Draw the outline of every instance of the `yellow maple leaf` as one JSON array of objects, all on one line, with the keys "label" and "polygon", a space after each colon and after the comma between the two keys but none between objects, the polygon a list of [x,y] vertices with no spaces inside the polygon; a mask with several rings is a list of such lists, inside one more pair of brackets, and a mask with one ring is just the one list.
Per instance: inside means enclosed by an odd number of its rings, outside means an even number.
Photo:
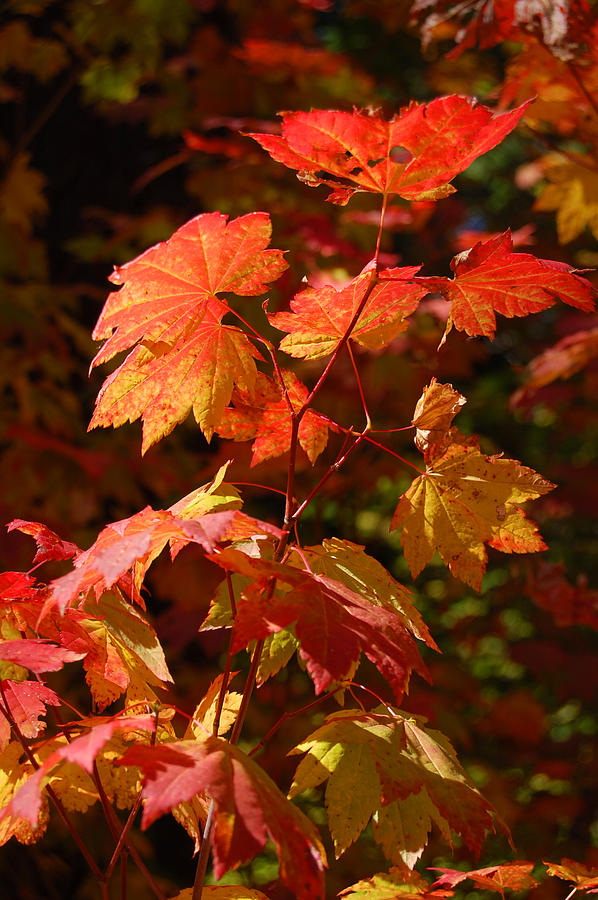
[{"label": "yellow maple leaf", "polygon": [[504,552],[532,552],[546,548],[534,522],[526,518],[518,504],[538,497],[552,490],[554,485],[517,461],[496,456],[486,457],[475,444],[453,432],[453,442],[436,454],[432,453],[425,473],[418,477],[400,499],[391,523],[391,530],[401,527],[405,556],[414,577],[430,562],[436,549],[453,574],[479,591],[487,560],[485,543]]},{"label": "yellow maple leaf", "polygon": [[587,225],[594,236],[598,239],[598,166],[594,168],[587,164],[555,155],[544,157],[545,174],[549,182],[537,200],[534,209],[542,211],[556,211],[556,219],[559,241],[564,244],[573,240],[583,232]]}]

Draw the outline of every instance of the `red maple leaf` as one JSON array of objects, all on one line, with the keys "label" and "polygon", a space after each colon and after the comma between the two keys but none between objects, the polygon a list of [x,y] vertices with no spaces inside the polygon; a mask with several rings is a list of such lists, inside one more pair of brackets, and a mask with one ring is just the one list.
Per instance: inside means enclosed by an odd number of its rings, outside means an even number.
[{"label": "red maple leaf", "polygon": [[208,440],[230,398],[235,383],[251,393],[256,377],[255,359],[261,356],[242,331],[221,321],[231,307],[216,295],[225,292],[245,296],[261,294],[287,267],[280,250],[266,250],[271,234],[270,220],[266,213],[252,213],[227,223],[227,216],[220,213],[203,214],[186,223],[167,241],[152,248],[124,266],[117,268],[110,280],[124,287],[110,294],[93,333],[95,340],[107,339],[92,363],[92,367],[135,345],[125,362],[108,378],[100,392],[90,427],[117,425],[142,417],[144,426],[142,452],[184,420],[191,409]]},{"label": "red maple leaf", "polygon": [[0,574],[0,599],[8,601],[20,599],[31,599],[36,596],[35,578],[31,575],[21,572],[4,572]]},{"label": "red maple leaf", "polygon": [[[225,409],[217,431],[221,437],[239,441],[254,440],[251,466],[286,453],[291,446],[292,420],[288,404],[277,384],[262,373],[258,373],[255,392],[253,398],[237,388],[232,394],[233,407]],[[298,434],[300,444],[313,464],[325,447],[328,439],[329,423],[313,411],[307,410],[301,421]],[[302,407],[308,396],[308,391],[291,371],[282,371],[288,398],[296,413]]]},{"label": "red maple leaf", "polygon": [[57,671],[63,667],[64,663],[81,659],[84,654],[74,652],[41,639],[24,639],[16,640],[0,641],[0,660],[17,664],[24,667],[37,674],[52,671]]},{"label": "red maple leaf", "polygon": [[131,595],[132,599],[144,606],[140,593],[141,584],[147,568],[169,542],[176,542],[179,549],[187,543],[197,543],[206,550],[213,550],[217,541],[225,536],[233,519],[238,514],[234,511],[214,512],[194,521],[176,517],[168,510],[155,511],[149,506],[127,519],[111,524],[104,529],[90,548],[76,557],[74,571],[54,580],[51,585],[51,593],[45,609],[55,604],[62,611],[80,597],[84,598],[92,589],[96,597],[118,582],[126,593]]},{"label": "red maple leaf", "polygon": [[79,552],[79,548],[74,544],[63,540],[46,526],[40,523],[18,519],[14,519],[7,526],[8,531],[18,530],[33,537],[36,541],[37,553],[33,560],[33,565],[53,560],[60,560],[72,558]]},{"label": "red maple leaf", "polygon": [[323,869],[326,864],[324,851],[314,824],[290,802],[263,770],[236,747],[217,737],[211,737],[204,741],[189,740],[167,745],[131,747],[119,762],[124,765],[139,766],[145,774],[143,794],[145,800],[142,824],[144,828],[179,803],[190,799],[199,792],[204,792],[214,800],[216,816],[212,837],[215,875],[218,879],[229,869],[252,858],[263,849],[269,836],[275,845],[280,859],[280,877],[299,900],[317,900],[324,896]]},{"label": "red maple leaf", "polygon": [[[60,706],[61,701],[54,691],[38,681],[24,681],[18,682],[5,680],[1,682],[3,696],[2,700],[25,738],[35,738],[45,727],[45,723],[38,719],[45,714],[47,705]],[[0,749],[9,742],[11,735],[11,730],[8,718],[0,713]]]},{"label": "red maple leaf", "polygon": [[[340,291],[331,286],[316,289],[310,287],[296,295],[291,302],[291,312],[282,312],[269,316],[270,323],[280,330],[288,332],[279,348],[295,358],[317,359],[332,353],[345,333],[371,285],[372,272],[365,271]],[[416,308],[426,289],[412,280],[421,267],[406,267],[383,270],[379,273],[367,299],[366,304],[351,332],[351,339],[367,349],[378,350],[383,348],[408,326],[406,319]]]},{"label": "red maple leaf", "polygon": [[[324,575],[300,570],[295,567],[252,558],[237,550],[229,549],[213,556],[214,561],[225,568],[253,579],[238,601],[232,650],[240,650],[256,639],[263,639],[294,624],[294,633],[300,644],[300,652],[318,694],[350,674],[362,651],[383,674],[391,685],[398,699],[402,698],[413,670],[427,678],[427,671],[419,655],[414,638],[406,626],[405,615],[356,592],[339,581]],[[272,586],[274,579],[291,589],[283,593],[273,592]]]},{"label": "red maple leaf", "polygon": [[590,312],[594,307],[594,289],[590,282],[576,274],[579,270],[559,261],[543,260],[526,253],[514,253],[510,231],[490,239],[478,242],[473,248],[454,257],[451,263],[455,278],[435,277],[418,277],[417,281],[432,291],[437,291],[452,303],[448,319],[443,343],[452,326],[471,335],[480,335],[493,338],[496,328],[495,311],[507,317],[522,316],[548,308],[559,298],[569,305]]},{"label": "red maple leaf", "polygon": [[446,885],[452,888],[467,879],[471,879],[475,885],[483,890],[495,891],[503,894],[505,889],[517,891],[528,890],[537,886],[540,882],[530,874],[534,867],[534,862],[517,861],[512,863],[505,863],[476,870],[462,871],[449,868],[433,867],[433,871],[442,872],[441,876],[435,881],[432,887]]},{"label": "red maple leaf", "polygon": [[389,121],[355,110],[351,113],[335,110],[320,110],[282,113],[282,135],[249,134],[276,160],[298,171],[298,177],[311,186],[325,185],[333,189],[327,200],[344,205],[357,190],[399,196],[411,200],[436,199],[446,196],[456,190],[448,183],[459,173],[465,170],[473,160],[495,147],[517,124],[524,112],[527,103],[512,111],[494,117],[490,109],[467,97],[452,95],[438,98],[427,104],[412,104]]}]

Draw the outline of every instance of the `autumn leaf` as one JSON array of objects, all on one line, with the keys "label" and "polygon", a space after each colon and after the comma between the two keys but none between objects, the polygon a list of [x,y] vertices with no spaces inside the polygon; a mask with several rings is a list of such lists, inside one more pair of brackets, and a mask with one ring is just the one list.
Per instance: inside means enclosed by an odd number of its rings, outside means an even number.
[{"label": "autumn leaf", "polygon": [[0,826],[7,820],[22,818],[35,825],[42,805],[43,789],[50,779],[55,768],[64,761],[75,763],[89,773],[93,771],[93,765],[97,755],[105,744],[118,732],[123,731],[133,736],[138,732],[144,735],[155,731],[155,716],[124,716],[107,720],[97,720],[89,731],[54,750],[15,794],[8,805],[0,812]]},{"label": "autumn leaf", "polygon": [[490,4],[483,0],[464,3],[457,0],[416,0],[411,9],[413,19],[421,18],[422,42],[425,48],[433,39],[435,27],[454,18],[460,26],[454,38],[456,47],[446,56],[452,60],[465,50],[477,46],[481,49],[486,49],[506,40],[516,41],[521,40],[521,32],[529,32],[536,35],[543,46],[548,47],[558,58],[573,59],[576,45],[585,42],[590,20],[590,11],[586,0],[566,0],[550,4],[531,2],[521,3],[516,0],[495,0]]},{"label": "autumn leaf", "polygon": [[365,553],[364,547],[350,541],[332,538],[323,540],[322,545],[305,547],[301,552],[301,560],[307,560],[312,572],[325,575],[340,582],[369,602],[387,609],[399,616],[405,626],[419,639],[433,649],[438,649],[426,625],[414,604],[410,592],[394,578],[377,560]]},{"label": "autumn leaf", "polygon": [[[201,740],[212,734],[218,703],[223,681],[225,676],[222,672],[211,684],[200,702],[196,707],[184,735],[184,739],[191,738]],[[225,690],[217,735],[222,736],[227,733],[235,722],[243,695],[235,691]],[[229,681],[233,679],[231,674]]]},{"label": "autumn leaf", "polygon": [[453,896],[453,891],[432,890],[428,882],[418,872],[392,867],[388,873],[378,873],[371,878],[363,879],[340,892],[338,896],[352,900],[396,900],[432,900],[432,898],[444,898]]},{"label": "autumn leaf", "polygon": [[33,560],[33,565],[40,564],[47,561],[68,559],[80,552],[78,547],[73,543],[63,540],[46,526],[40,523],[18,519],[14,519],[7,526],[7,531],[17,530],[34,538],[36,542],[37,552]]},{"label": "autumn leaf", "polygon": [[81,659],[83,654],[74,652],[42,639],[24,639],[18,640],[0,641],[0,660],[11,662],[24,667],[37,674],[52,671],[57,671],[63,667],[64,663]]},{"label": "autumn leaf", "polygon": [[[23,759],[23,748],[20,741],[13,740],[0,750],[0,809],[4,809],[10,802],[12,798],[31,775],[33,767],[28,759]],[[41,808],[36,824],[32,826],[28,820],[20,816],[6,817],[0,824],[0,846],[4,845],[13,837],[22,844],[31,844],[40,839],[46,828],[49,818],[49,812],[46,803]]]},{"label": "autumn leaf", "polygon": [[116,269],[111,281],[124,287],[109,296],[92,336],[95,340],[107,340],[92,362],[92,367],[137,344],[121,366],[104,382],[89,428],[121,424],[143,418],[143,452],[187,417],[190,409],[209,440],[229,400],[235,384],[251,394],[256,376],[255,359],[261,356],[241,330],[221,323],[230,306],[216,295],[227,292],[246,297],[259,294],[288,267],[279,250],[266,250],[271,234],[270,218],[264,213],[253,213],[228,222],[221,212],[200,215],[182,226],[169,240],[150,249],[131,262]]},{"label": "autumn leaf", "polygon": [[[213,900],[268,900],[268,896],[258,890],[252,889],[237,885],[225,885],[221,886],[205,885],[202,888],[202,897],[209,898]],[[173,900],[192,900],[193,888],[186,888],[171,899]]]},{"label": "autumn leaf", "polygon": [[[232,398],[233,406],[224,410],[217,432],[221,437],[238,441],[254,440],[251,467],[264,461],[287,453],[291,446],[292,420],[288,404],[277,384],[262,373],[258,373],[253,396],[238,389],[234,390]],[[298,435],[300,444],[313,464],[327,446],[329,423],[311,410],[307,410],[300,422]],[[282,370],[282,374],[289,401],[296,412],[301,409],[308,396],[308,390],[291,371]]]},{"label": "autumn leaf", "polygon": [[[238,598],[232,647],[233,651],[246,647],[251,641],[264,639],[294,624],[293,632],[300,645],[299,652],[315,685],[316,692],[320,693],[352,673],[362,650],[389,682],[398,699],[406,691],[412,670],[427,678],[427,673],[403,614],[361,595],[340,582],[326,576],[299,570],[292,566],[251,558],[238,550],[227,549],[211,557],[218,565],[253,579]],[[285,586],[285,591],[274,590],[275,583]]]},{"label": "autumn leaf", "polygon": [[558,379],[567,379],[582,369],[598,356],[598,326],[568,335],[532,359],[528,365],[526,373],[527,377],[522,386],[512,395],[512,402],[515,406],[525,397]]},{"label": "autumn leaf", "polygon": [[51,583],[51,595],[45,607],[54,604],[62,611],[92,590],[98,600],[103,592],[118,583],[137,602],[144,606],[140,593],[141,583],[148,565],[164,548],[169,542],[177,542],[179,546],[192,542],[197,543],[205,549],[213,549],[216,542],[226,534],[234,515],[234,510],[211,513],[196,520],[185,520],[177,517],[167,510],[155,511],[149,506],[137,514],[105,527],[91,547],[77,556],[74,561],[75,570],[55,580]]},{"label": "autumn leaf", "polygon": [[466,398],[457,392],[451,385],[438,383],[436,378],[432,378],[430,384],[424,389],[415,409],[412,424],[416,427],[415,444],[423,454],[434,444],[438,444],[444,440],[455,416],[466,402]]},{"label": "autumn leaf", "polygon": [[556,221],[559,240],[563,244],[568,243],[578,237],[587,226],[595,237],[598,238],[598,170],[589,164],[586,157],[577,158],[552,156],[544,158],[545,175],[549,182],[541,192],[534,205],[534,209],[540,211],[556,211]]},{"label": "autumn leaf", "polygon": [[[39,718],[45,715],[47,706],[61,706],[61,700],[54,691],[39,681],[15,681],[5,680],[0,683],[2,691],[2,702],[25,738],[36,738],[47,725]],[[6,747],[11,737],[11,725],[9,719],[0,711],[0,748]]]},{"label": "autumn leaf", "polygon": [[367,292],[370,291],[366,304],[351,332],[351,339],[367,349],[376,350],[384,348],[401,332],[407,328],[406,317],[414,311],[426,290],[412,281],[420,266],[382,270],[372,283],[372,272],[364,272],[340,291],[331,286],[316,289],[310,287],[296,295],[291,302],[291,312],[282,312],[269,316],[270,323],[279,330],[289,332],[280,343],[280,349],[295,358],[316,359],[332,354],[344,336]]},{"label": "autumn leaf", "polygon": [[231,509],[241,509],[242,501],[238,488],[224,481],[227,470],[230,464],[230,460],[221,466],[212,480],[191,492],[173,504],[169,509],[172,514],[183,519],[197,519],[209,513]]},{"label": "autumn leaf", "polygon": [[441,876],[435,881],[433,887],[444,886],[454,887],[467,879],[471,879],[478,888],[499,893],[504,896],[505,889],[516,891],[530,890],[541,883],[531,875],[534,866],[534,862],[517,861],[512,863],[505,863],[476,870],[463,871],[447,868],[434,867],[433,871],[442,872]]},{"label": "autumn leaf", "polygon": [[517,124],[524,112],[526,104],[512,111],[494,117],[490,109],[467,97],[454,95],[438,98],[427,104],[411,104],[389,121],[355,110],[351,113],[335,110],[320,110],[282,113],[282,135],[250,134],[275,160],[297,170],[299,179],[311,186],[326,185],[332,189],[327,200],[344,206],[355,192],[362,191],[399,196],[411,200],[436,199],[446,196],[456,190],[448,183],[459,173],[465,170],[473,160],[495,147]]},{"label": "autumn leaf", "polygon": [[416,577],[431,560],[436,549],[452,574],[479,591],[487,560],[485,544],[504,552],[534,552],[546,548],[534,523],[526,518],[519,504],[547,493],[555,486],[517,461],[496,456],[486,457],[474,442],[461,440],[456,433],[446,448],[441,445],[437,454],[431,453],[426,469],[400,498],[391,522],[391,530],[402,528],[401,541],[412,576]]},{"label": "autumn leaf", "polygon": [[459,764],[452,746],[441,733],[425,728],[421,718],[379,708],[373,712],[346,710],[328,716],[324,724],[292,750],[291,754],[306,753],[296,771],[289,795],[294,796],[327,780],[325,799],[329,825],[337,858],[355,841],[371,819],[374,839],[381,844],[385,854],[396,866],[412,868],[426,846],[432,823],[437,824],[446,840],[451,841],[451,830],[459,834],[468,848],[478,853],[485,833],[492,825],[491,808],[475,788]]},{"label": "autumn leaf", "polygon": [[470,335],[481,335],[493,339],[496,329],[496,312],[508,317],[522,316],[554,306],[556,298],[585,311],[594,309],[594,289],[590,282],[576,274],[579,270],[558,261],[540,260],[528,253],[512,253],[513,244],[509,230],[491,239],[478,242],[473,248],[454,257],[451,263],[455,278],[431,277],[418,277],[416,281],[427,286],[430,291],[438,291],[451,305],[443,342],[453,326]]},{"label": "autumn leaf", "polygon": [[268,837],[273,841],[280,859],[280,878],[300,900],[312,900],[323,897],[323,869],[326,864],[324,851],[314,824],[283,796],[280,790],[261,768],[236,747],[217,737],[211,737],[202,742],[187,740],[159,746],[138,745],[129,749],[120,762],[125,765],[138,765],[144,772],[144,807],[142,827],[146,827],[177,804],[189,800],[197,793],[204,792],[214,800],[216,817],[212,838],[215,878],[220,878],[227,870],[251,859],[264,848]]},{"label": "autumn leaf", "polygon": [[563,858],[560,864],[544,862],[547,868],[548,874],[574,883],[577,889],[590,893],[594,893],[598,892],[598,867],[590,867],[567,858]]}]

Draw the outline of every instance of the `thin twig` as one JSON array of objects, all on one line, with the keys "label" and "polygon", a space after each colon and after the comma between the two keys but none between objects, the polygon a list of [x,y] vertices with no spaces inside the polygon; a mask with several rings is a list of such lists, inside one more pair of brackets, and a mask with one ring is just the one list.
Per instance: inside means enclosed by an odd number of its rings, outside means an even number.
[{"label": "thin twig", "polygon": [[350,341],[347,341],[346,346],[349,355],[356,379],[363,408],[366,420],[366,429],[371,431],[371,418],[368,409],[363,387],[352,349],[351,346]]},{"label": "thin twig", "polygon": [[285,722],[305,712],[319,704],[325,700],[329,699],[330,694],[323,694],[314,700],[302,707],[290,713],[285,712],[253,749],[247,755],[252,756],[260,750],[280,728]]}]

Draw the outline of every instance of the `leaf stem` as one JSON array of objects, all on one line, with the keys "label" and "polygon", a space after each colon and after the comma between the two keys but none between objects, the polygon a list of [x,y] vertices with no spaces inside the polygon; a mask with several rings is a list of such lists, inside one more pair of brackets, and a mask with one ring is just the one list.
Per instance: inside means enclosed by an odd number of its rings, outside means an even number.
[{"label": "leaf stem", "polygon": [[388,199],[388,195],[385,193],[383,197],[377,239],[374,258],[375,262],[375,270],[377,274],[379,270],[379,258],[384,222]]},{"label": "leaf stem", "polygon": [[366,420],[366,430],[371,431],[371,418],[368,409],[363,387],[350,342],[348,340],[346,346],[348,352],[355,375],[364,412]]}]

